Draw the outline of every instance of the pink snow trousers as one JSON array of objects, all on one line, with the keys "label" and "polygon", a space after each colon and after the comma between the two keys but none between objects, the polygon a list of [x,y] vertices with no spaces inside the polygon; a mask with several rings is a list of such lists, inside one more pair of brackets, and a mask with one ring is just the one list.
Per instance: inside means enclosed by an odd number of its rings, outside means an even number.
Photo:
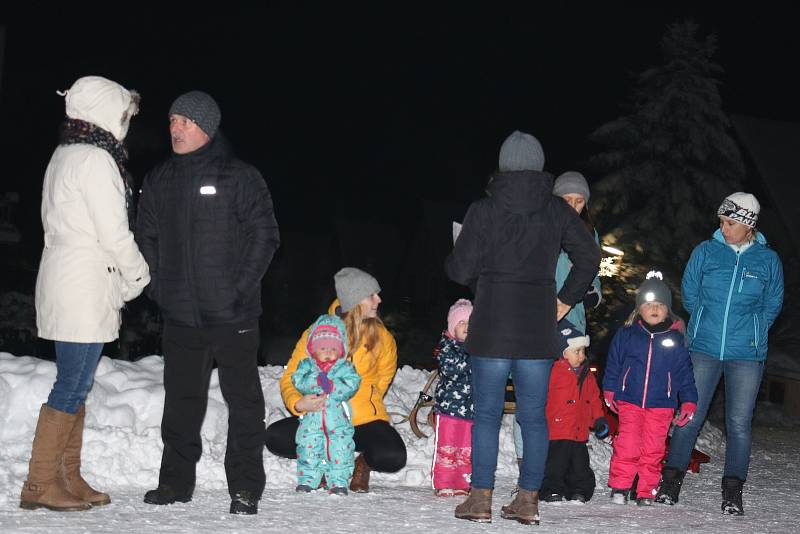
[{"label": "pink snow trousers", "polygon": [[615,489],[627,489],[631,487],[635,476],[639,476],[637,487],[637,498],[654,498],[656,494],[661,472],[661,463],[665,455],[667,434],[674,414],[674,408],[645,408],[622,401],[617,403],[619,411],[619,432],[613,443],[613,452],[610,463],[608,486]]},{"label": "pink snow trousers", "polygon": [[471,446],[473,421],[446,415],[436,414],[435,421],[435,437],[431,476],[434,490],[444,489],[469,490],[472,467],[471,462]]}]

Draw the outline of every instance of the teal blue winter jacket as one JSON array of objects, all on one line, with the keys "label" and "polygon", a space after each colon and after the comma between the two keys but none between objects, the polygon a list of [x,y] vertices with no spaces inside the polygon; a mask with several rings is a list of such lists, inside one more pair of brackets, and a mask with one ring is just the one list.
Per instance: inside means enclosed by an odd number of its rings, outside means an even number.
[{"label": "teal blue winter jacket", "polygon": [[[556,292],[561,290],[572,267],[572,263],[569,259],[568,253],[561,249],[557,262],[555,280],[556,278]],[[586,333],[586,316],[584,303],[581,299],[572,307],[565,317],[569,321],[582,332]],[[601,284],[598,276],[595,277],[591,285],[594,292],[600,297],[601,293]],[[595,241],[599,244],[598,233],[594,232]]]},{"label": "teal blue winter jacket", "polygon": [[695,248],[685,269],[682,281],[682,296],[684,308],[690,313],[687,335],[690,351],[703,353],[723,359],[731,359],[763,361],[767,358],[768,331],[781,309],[783,298],[783,269],[778,255],[767,246],[767,241],[760,232],[756,232],[756,241],[741,253],[737,252],[724,241],[721,231],[717,230],[711,239],[703,242]]}]

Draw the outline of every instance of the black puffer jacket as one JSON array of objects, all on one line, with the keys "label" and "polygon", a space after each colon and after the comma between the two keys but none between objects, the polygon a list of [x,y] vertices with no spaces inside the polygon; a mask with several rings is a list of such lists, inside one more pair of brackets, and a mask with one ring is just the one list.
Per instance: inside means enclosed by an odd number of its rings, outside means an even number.
[{"label": "black puffer jacket", "polygon": [[558,296],[564,304],[573,305],[581,300],[598,270],[601,256],[599,248],[581,219],[563,200],[552,195],[553,180],[551,174],[535,171],[496,173],[487,190],[489,196],[473,203],[466,214],[462,230],[452,252],[446,260],[445,269],[450,279],[474,289],[475,297],[466,348],[471,356],[522,359],[556,358],[561,354],[556,318],[556,262],[561,249],[567,252],[573,266]]},{"label": "black puffer jacket", "polygon": [[165,321],[174,324],[198,327],[239,323],[261,316],[260,283],[279,244],[279,233],[270,193],[262,176],[254,167],[234,157],[226,141],[218,134],[210,143],[191,153],[183,155],[174,154],[146,176],[138,207],[136,240],[151,269],[152,280],[146,292],[160,307]]}]

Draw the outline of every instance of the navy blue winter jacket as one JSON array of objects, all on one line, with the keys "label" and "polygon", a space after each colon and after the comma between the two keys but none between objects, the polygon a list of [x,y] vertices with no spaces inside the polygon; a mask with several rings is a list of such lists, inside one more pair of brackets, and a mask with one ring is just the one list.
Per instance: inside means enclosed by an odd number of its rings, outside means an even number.
[{"label": "navy blue winter jacket", "polygon": [[759,232],[754,243],[743,252],[737,253],[726,242],[718,229],[712,239],[703,242],[695,248],[685,269],[682,281],[683,306],[691,315],[687,330],[690,351],[703,353],[723,359],[734,359],[764,361],[767,356],[768,331],[782,307],[784,289],[782,265],[777,254],[769,248],[763,235]]},{"label": "navy blue winter jacket", "polygon": [[468,354],[465,349],[464,344],[443,334],[438,346],[438,352],[437,356],[439,367],[440,378],[435,393],[435,411],[441,414],[468,419],[473,419],[473,405],[471,389],[471,367]]},{"label": "navy blue winter jacket", "polygon": [[674,324],[672,328],[662,332],[651,333],[638,321],[632,325],[620,328],[612,340],[607,360],[603,383],[603,391],[613,391],[615,401],[625,401],[644,408],[676,408],[683,402],[697,402],[698,396],[694,380],[693,371],[690,355],[685,345],[684,337]]}]

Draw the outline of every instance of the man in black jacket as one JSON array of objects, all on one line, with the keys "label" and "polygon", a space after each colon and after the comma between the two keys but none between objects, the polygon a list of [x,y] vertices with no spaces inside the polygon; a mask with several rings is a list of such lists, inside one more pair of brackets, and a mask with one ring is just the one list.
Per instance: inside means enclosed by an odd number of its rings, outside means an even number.
[{"label": "man in black jacket", "polygon": [[[467,211],[461,232],[445,265],[446,274],[454,281],[472,288],[475,295],[466,347],[471,361],[474,411],[471,492],[467,500],[456,508],[456,517],[476,521],[490,520],[492,495],[498,452],[498,440],[506,382],[510,372],[514,381],[518,420],[523,434],[524,452],[518,485],[520,489],[512,503],[502,508],[502,516],[527,524],[539,524],[538,491],[542,482],[548,446],[548,433],[545,409],[551,361],[561,354],[557,323],[585,294],[599,268],[600,249],[578,216],[562,199],[552,195],[553,176],[543,171],[544,153],[537,139],[529,134],[517,131],[511,134],[501,146],[498,171],[487,188],[488,197],[474,202]],[[556,294],[556,263],[561,249],[566,251],[573,265],[561,290]]]},{"label": "man in black jacket", "polygon": [[203,448],[200,433],[207,406],[209,381],[214,361],[218,366],[220,386],[230,412],[225,465],[232,513],[255,514],[266,481],[262,460],[265,408],[257,366],[257,350],[259,345],[260,283],[280,242],[270,191],[257,169],[233,156],[230,147],[217,129],[222,115],[212,96],[195,90],[177,98],[168,111],[173,155],[146,175],[139,205],[135,237],[151,269],[152,280],[146,292],[160,307],[164,321],[163,337],[165,401],[161,430],[164,446],[158,488],[145,493],[144,502],[159,505],[191,501],[195,483],[195,469]]}]

